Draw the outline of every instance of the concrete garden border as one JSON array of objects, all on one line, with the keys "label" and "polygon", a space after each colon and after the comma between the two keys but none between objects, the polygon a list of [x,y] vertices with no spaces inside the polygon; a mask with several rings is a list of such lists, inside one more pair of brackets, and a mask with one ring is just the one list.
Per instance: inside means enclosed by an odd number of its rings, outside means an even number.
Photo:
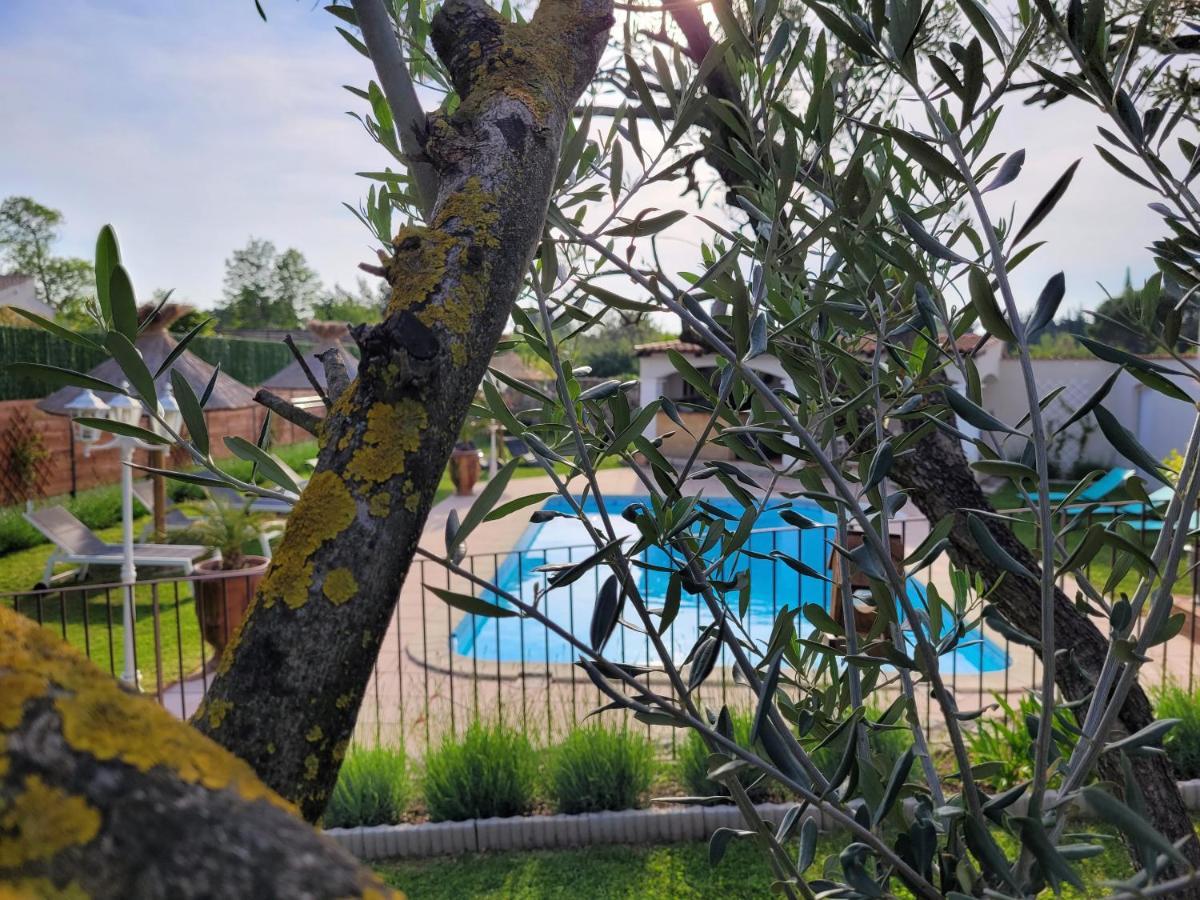
[{"label": "concrete garden border", "polygon": [[[560,814],[447,822],[326,829],[325,834],[362,860],[419,858],[489,851],[535,850],[619,844],[661,844],[705,840],[719,827],[743,828],[742,816],[734,805],[725,804],[710,806],[678,806],[570,815]],[[1178,782],[1188,810],[1200,811],[1200,779]],[[778,822],[794,803],[767,803],[756,807],[765,820]],[[832,825],[820,812],[808,809],[802,818],[815,818],[824,832]]]}]

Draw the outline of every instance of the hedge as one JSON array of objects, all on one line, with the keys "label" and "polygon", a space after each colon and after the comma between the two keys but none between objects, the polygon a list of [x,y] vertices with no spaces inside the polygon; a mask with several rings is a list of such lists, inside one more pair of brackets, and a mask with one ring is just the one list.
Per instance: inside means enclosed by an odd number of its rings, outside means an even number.
[{"label": "hedge", "polygon": [[[200,358],[211,364],[220,364],[223,371],[248,386],[256,386],[292,362],[291,353],[282,342],[267,341],[215,336],[197,336],[188,347]],[[7,361],[33,361],[86,372],[107,358],[105,352],[80,346],[33,327],[0,326],[0,359]],[[0,381],[0,400],[34,399],[44,397],[56,388],[36,378],[5,375]]]}]

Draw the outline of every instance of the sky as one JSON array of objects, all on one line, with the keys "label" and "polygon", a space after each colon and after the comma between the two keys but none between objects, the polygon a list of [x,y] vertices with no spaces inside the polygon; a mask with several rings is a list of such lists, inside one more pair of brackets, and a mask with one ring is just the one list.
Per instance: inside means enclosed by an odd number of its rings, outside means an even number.
[{"label": "sky", "polygon": [[[178,298],[209,308],[220,298],[225,258],[252,235],[301,250],[328,285],[354,286],[358,262],[373,259],[372,238],[341,202],[357,205],[368,184],[354,172],[381,168],[391,160],[345,112],[358,103],[341,85],[366,85],[371,66],[337,35],[332,18],[309,0],[267,0],[268,23],[263,23],[247,0],[5,0],[0,5],[0,197],[23,193],[62,211],[67,218],[58,252],[91,258],[96,232],[105,222],[115,225],[138,293],[147,298],[155,288],[174,288]],[[996,150],[1026,149],[1027,165],[1017,182],[989,196],[993,216],[1024,216],[1072,160],[1084,158],[1071,190],[1037,234],[1052,242],[1013,274],[1020,305],[1031,307],[1047,277],[1065,270],[1069,289],[1062,309],[1093,307],[1101,295],[1096,282],[1118,291],[1128,267],[1137,281],[1153,271],[1146,245],[1160,234],[1161,223],[1145,206],[1153,198],[1109,169],[1092,148],[1098,118],[1079,103],[1062,103],[1046,114],[1009,102],[992,142]],[[669,257],[681,268],[696,268],[687,242],[675,240]],[[669,209],[675,201],[667,186],[645,202]]]}]

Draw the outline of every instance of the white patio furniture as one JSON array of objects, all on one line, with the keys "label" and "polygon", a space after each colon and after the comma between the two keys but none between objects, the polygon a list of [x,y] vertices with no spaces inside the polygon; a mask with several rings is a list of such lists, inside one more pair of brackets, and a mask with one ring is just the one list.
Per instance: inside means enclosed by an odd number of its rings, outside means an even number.
[{"label": "white patio furniture", "polygon": [[[55,549],[47,561],[42,582],[49,586],[54,566],[59,563],[76,564],[82,566],[81,575],[86,574],[88,567],[94,565],[121,567],[124,560],[122,545],[105,543],[64,507],[55,506],[24,513],[25,518],[54,545]],[[209,548],[196,545],[138,544],[133,547],[134,564],[178,569],[186,575],[192,572],[194,562],[209,552]]]}]

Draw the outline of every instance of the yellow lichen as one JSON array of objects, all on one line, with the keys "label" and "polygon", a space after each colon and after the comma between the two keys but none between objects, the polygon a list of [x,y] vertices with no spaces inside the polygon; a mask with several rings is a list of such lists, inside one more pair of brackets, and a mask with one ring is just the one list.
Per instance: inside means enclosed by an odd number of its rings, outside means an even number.
[{"label": "yellow lichen", "polygon": [[305,758],[305,767],[304,780],[315,780],[319,772],[319,758],[315,755],[311,754]]},{"label": "yellow lichen", "polygon": [[307,601],[314,568],[310,558],[327,541],[336,537],[355,520],[356,504],[348,489],[339,476],[331,471],[322,471],[313,476],[304,490],[289,517],[286,536],[276,552],[261,589],[261,596],[268,607],[280,599],[291,608],[299,608]]},{"label": "yellow lichen", "polygon": [[244,635],[252,626],[252,621],[250,615],[260,600],[257,594],[249,606],[246,614],[236,628],[222,653],[217,672],[222,675],[227,674],[231,666]]},{"label": "yellow lichen", "polygon": [[350,742],[346,739],[343,739],[334,746],[332,750],[332,758],[336,761],[341,761],[345,756]]},{"label": "yellow lichen", "polygon": [[63,850],[88,844],[99,833],[102,816],[83,797],[71,794],[46,783],[39,776],[31,775],[24,781],[23,790],[15,796],[6,808],[0,808],[0,869],[16,869],[30,862],[51,860]]},{"label": "yellow lichen", "polygon": [[360,443],[345,467],[346,474],[351,478],[364,482],[383,483],[404,472],[407,456],[419,448],[421,434],[429,422],[426,410],[419,402],[406,398],[394,403],[379,401],[372,405],[367,414],[367,424]]},{"label": "yellow lichen", "polygon": [[43,900],[87,900],[91,895],[76,883],[72,882],[60,887],[48,878],[21,878],[0,883],[0,900]]},{"label": "yellow lichen", "polygon": [[391,495],[386,491],[379,491],[372,495],[368,503],[368,512],[370,516],[378,518],[386,517],[390,510],[390,505]]},{"label": "yellow lichen", "polygon": [[220,699],[215,699],[211,703],[207,703],[205,707],[204,712],[208,720],[210,727],[215,730],[219,728],[228,712],[232,710],[233,706],[232,702]]},{"label": "yellow lichen", "polygon": [[145,773],[160,767],[185,783],[202,785],[212,790],[229,789],[247,800],[264,799],[290,811],[290,805],[259,781],[249,766],[179,721],[151,699],[130,696],[86,660],[66,647],[56,636],[20,614],[0,606],[0,697],[10,698],[19,685],[22,691],[29,691],[32,677],[42,679],[59,717],[63,739],[70,748],[101,761],[116,760]]},{"label": "yellow lichen", "polygon": [[420,496],[417,494],[410,494],[405,501],[405,506],[408,511],[412,513],[416,512],[420,503]]},{"label": "yellow lichen", "polygon": [[336,698],[335,705],[338,709],[345,709],[349,707],[353,700],[353,693],[347,692]]},{"label": "yellow lichen", "polygon": [[323,587],[323,594],[335,605],[342,605],[354,597],[358,590],[358,585],[351,571],[343,566],[333,570],[326,575]]},{"label": "yellow lichen", "polygon": [[498,247],[500,242],[495,230],[499,217],[495,194],[484,190],[482,180],[477,176],[470,176],[461,189],[449,195],[437,210],[432,223],[434,228],[442,229],[450,225],[471,229],[473,243],[486,247]]},{"label": "yellow lichen", "polygon": [[44,677],[34,673],[13,673],[5,679],[5,690],[0,693],[0,730],[12,730],[19,726],[23,716],[25,702],[45,695],[49,684]]},{"label": "yellow lichen", "polygon": [[393,240],[394,256],[388,270],[393,291],[389,303],[389,312],[411,309],[425,303],[443,281],[452,249],[460,245],[460,240],[442,230],[413,226],[402,229]]},{"label": "yellow lichen", "polygon": [[314,725],[305,735],[306,742],[315,743],[321,740],[323,736],[323,731],[319,725]]},{"label": "yellow lichen", "polygon": [[269,754],[273,754],[277,752],[276,746],[274,742],[268,742],[267,746],[267,750]]},{"label": "yellow lichen", "polygon": [[361,641],[361,646],[365,649],[369,647],[373,640],[373,633],[369,630],[364,630]]}]

